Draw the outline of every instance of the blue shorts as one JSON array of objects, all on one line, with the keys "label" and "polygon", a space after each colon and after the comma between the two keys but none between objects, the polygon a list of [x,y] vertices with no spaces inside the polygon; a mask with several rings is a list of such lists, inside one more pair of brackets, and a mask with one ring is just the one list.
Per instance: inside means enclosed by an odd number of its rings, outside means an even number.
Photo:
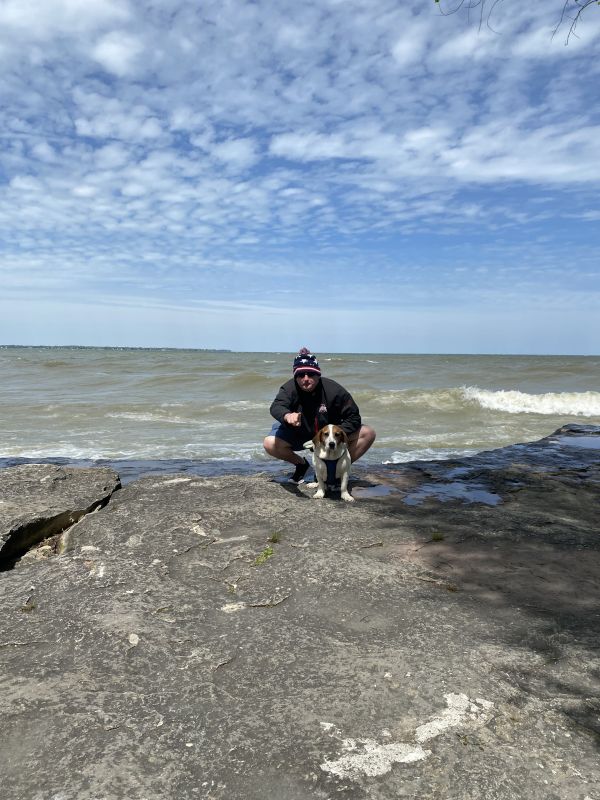
[{"label": "blue shorts", "polygon": [[304,444],[307,440],[304,435],[290,426],[276,421],[272,426],[270,433],[271,435],[281,439],[291,445],[294,451],[305,450]]}]

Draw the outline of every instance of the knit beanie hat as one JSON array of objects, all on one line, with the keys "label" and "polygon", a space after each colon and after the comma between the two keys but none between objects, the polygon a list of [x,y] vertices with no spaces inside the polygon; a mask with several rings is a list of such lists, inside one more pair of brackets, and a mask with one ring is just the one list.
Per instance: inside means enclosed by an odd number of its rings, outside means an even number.
[{"label": "knit beanie hat", "polygon": [[295,376],[298,371],[313,373],[317,376],[321,376],[321,371],[317,360],[315,356],[311,354],[308,348],[302,347],[293,362],[293,375]]}]

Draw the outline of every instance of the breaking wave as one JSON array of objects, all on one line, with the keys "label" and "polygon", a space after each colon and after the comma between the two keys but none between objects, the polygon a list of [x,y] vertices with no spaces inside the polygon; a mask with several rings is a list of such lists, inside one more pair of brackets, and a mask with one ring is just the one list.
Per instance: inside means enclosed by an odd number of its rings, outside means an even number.
[{"label": "breaking wave", "polygon": [[594,417],[600,416],[600,393],[592,391],[536,394],[530,394],[514,390],[499,390],[495,391],[483,390],[476,387],[464,387],[461,391],[466,401],[475,403],[484,409],[503,412],[511,414],[531,414]]},{"label": "breaking wave", "polygon": [[600,393],[591,391],[534,394],[513,390],[488,390],[473,386],[465,386],[458,388],[391,390],[380,392],[360,392],[355,395],[360,405],[382,407],[391,411],[399,411],[410,408],[418,412],[418,409],[452,413],[464,411],[475,406],[483,410],[496,411],[511,414],[535,414],[553,416],[588,417],[600,417]]},{"label": "breaking wave", "polygon": [[383,464],[398,464],[407,463],[415,461],[432,461],[471,457],[480,451],[473,448],[451,449],[447,448],[443,449],[425,448],[402,451],[395,451],[391,454],[390,458],[383,461]]}]

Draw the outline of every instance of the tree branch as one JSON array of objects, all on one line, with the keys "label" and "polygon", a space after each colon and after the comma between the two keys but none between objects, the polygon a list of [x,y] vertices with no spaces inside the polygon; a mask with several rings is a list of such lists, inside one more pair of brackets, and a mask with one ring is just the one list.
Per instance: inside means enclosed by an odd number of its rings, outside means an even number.
[{"label": "tree branch", "polygon": [[[491,23],[492,16],[496,8],[504,0],[454,0],[453,5],[450,9],[445,10],[442,4],[442,0],[434,0],[443,16],[447,16],[458,13],[462,8],[466,10],[468,20],[473,9],[479,9],[479,20],[478,29],[482,29],[484,23],[491,31],[496,32]],[[576,29],[584,11],[593,5],[600,6],[600,0],[563,0],[562,8],[559,19],[552,34],[552,39],[564,25],[568,23],[568,30],[564,45],[568,45],[570,38],[577,35]]]}]

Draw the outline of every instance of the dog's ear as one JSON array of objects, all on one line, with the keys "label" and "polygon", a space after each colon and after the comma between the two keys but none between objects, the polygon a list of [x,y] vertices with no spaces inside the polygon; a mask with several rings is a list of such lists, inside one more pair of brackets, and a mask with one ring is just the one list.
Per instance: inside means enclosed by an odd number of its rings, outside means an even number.
[{"label": "dog's ear", "polygon": [[349,442],[348,436],[344,430],[340,428],[341,432],[342,432],[343,440],[346,446],[348,446]]},{"label": "dog's ear", "polygon": [[313,440],[309,440],[303,444],[303,447],[311,451],[315,451],[314,450],[315,445]]}]

